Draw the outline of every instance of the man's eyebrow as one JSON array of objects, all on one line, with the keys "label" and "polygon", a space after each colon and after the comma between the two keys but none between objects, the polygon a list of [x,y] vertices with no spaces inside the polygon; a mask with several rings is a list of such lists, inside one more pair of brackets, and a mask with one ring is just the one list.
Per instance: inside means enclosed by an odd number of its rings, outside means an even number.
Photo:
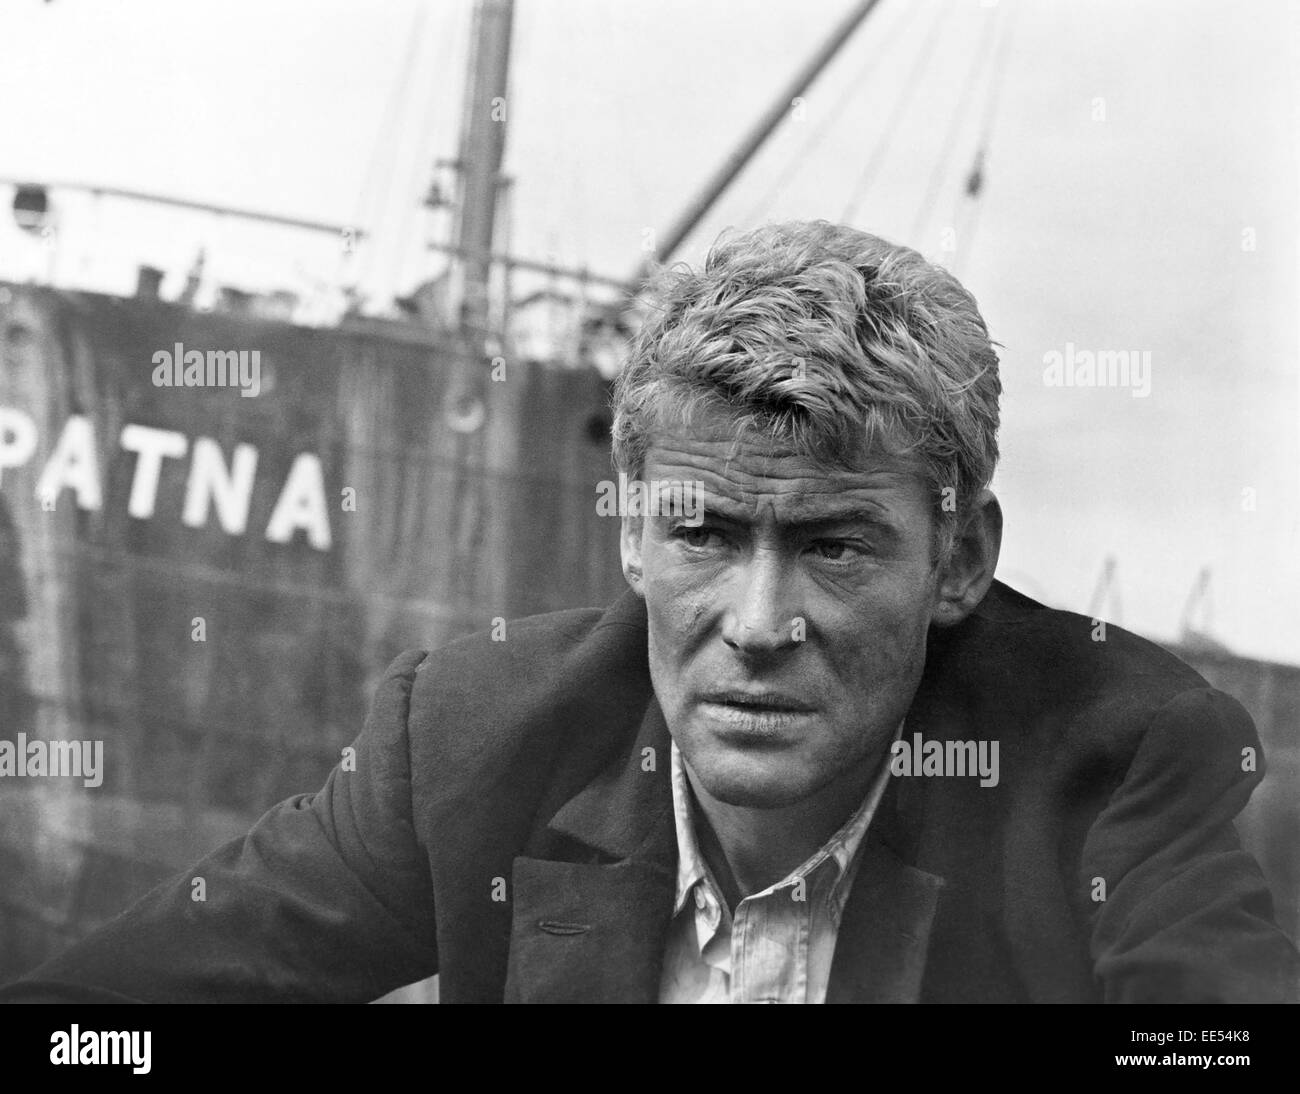
[{"label": "man's eyebrow", "polygon": [[787,520],[781,521],[784,526],[812,529],[831,526],[863,524],[895,534],[901,530],[898,520],[890,516],[882,507],[871,505],[856,505],[825,512],[796,512]]},{"label": "man's eyebrow", "polygon": [[[882,506],[871,503],[850,503],[828,510],[818,510],[797,506],[790,512],[782,516],[780,524],[783,528],[807,530],[833,526],[862,524],[894,534],[901,534],[901,523]],[[720,502],[715,498],[704,498],[702,506],[705,515],[742,524],[752,519],[748,510],[729,501]]]}]

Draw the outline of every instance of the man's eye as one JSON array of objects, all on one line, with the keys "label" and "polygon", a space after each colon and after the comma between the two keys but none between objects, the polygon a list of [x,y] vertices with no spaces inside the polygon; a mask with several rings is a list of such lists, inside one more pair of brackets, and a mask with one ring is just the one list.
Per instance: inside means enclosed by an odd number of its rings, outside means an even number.
[{"label": "man's eye", "polygon": [[852,544],[843,540],[819,540],[814,543],[812,547],[813,552],[821,559],[834,562],[849,561],[856,554],[862,553]]},{"label": "man's eye", "polygon": [[674,528],[672,534],[686,545],[693,548],[703,548],[714,546],[719,542],[720,538],[715,530],[701,526],[680,525]]}]

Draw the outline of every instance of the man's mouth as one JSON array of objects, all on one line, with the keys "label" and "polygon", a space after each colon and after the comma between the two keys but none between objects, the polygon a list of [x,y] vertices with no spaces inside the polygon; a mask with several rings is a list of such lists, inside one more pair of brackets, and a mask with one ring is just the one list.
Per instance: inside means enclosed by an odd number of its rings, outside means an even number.
[{"label": "man's mouth", "polygon": [[726,689],[709,692],[701,697],[703,702],[725,706],[757,714],[787,714],[812,713],[817,709],[815,705],[782,692],[735,689]]}]

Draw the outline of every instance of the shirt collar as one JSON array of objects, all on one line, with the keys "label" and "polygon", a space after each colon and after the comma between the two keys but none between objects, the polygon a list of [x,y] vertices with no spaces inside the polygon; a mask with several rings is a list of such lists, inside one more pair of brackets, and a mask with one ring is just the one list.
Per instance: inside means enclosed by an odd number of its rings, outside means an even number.
[{"label": "shirt collar", "polygon": [[690,897],[696,885],[707,876],[707,870],[695,836],[692,799],[683,761],[678,745],[673,741],[670,748],[671,780],[678,858],[678,864],[674,915],[680,912]]},{"label": "shirt collar", "polygon": [[[831,902],[837,913],[842,907],[853,872],[851,867],[888,782],[890,769],[887,749],[878,771],[860,805],[845,823],[825,844],[789,875],[769,888],[765,893],[793,884],[799,878],[806,878],[828,861],[833,862],[834,878]],[[678,857],[674,915],[681,912],[697,886],[708,879],[709,872],[699,848],[695,830],[692,796],[683,758],[674,740],[671,745],[671,782]],[[900,739],[906,720],[899,725],[893,737],[894,742]]]}]

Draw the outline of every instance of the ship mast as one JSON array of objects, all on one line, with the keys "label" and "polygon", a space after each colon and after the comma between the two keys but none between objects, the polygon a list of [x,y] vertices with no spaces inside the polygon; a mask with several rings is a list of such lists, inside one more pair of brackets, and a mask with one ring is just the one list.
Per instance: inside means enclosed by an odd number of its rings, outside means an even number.
[{"label": "ship mast", "polygon": [[664,234],[655,254],[640,265],[632,278],[633,286],[642,286],[659,262],[667,262],[744,169],[789,113],[794,102],[806,91],[837,55],[853,33],[878,4],[879,0],[859,0],[830,32],[814,53],[780,91],[770,105]]},{"label": "ship mast", "polygon": [[480,338],[489,328],[489,292],[496,214],[506,133],[508,72],[514,0],[476,0],[457,165],[459,186],[454,233],[457,259],[453,267],[457,274],[453,281],[453,316],[466,333]]}]

